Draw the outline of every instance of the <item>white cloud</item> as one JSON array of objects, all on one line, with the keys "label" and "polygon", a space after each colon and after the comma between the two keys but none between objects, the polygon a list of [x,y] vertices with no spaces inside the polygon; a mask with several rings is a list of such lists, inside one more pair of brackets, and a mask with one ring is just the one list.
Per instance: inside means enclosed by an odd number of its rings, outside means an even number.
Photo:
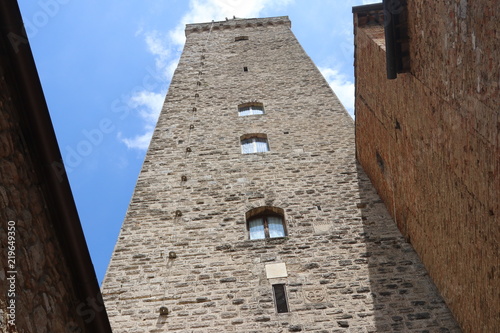
[{"label": "white cloud", "polygon": [[[147,150],[150,141],[159,115],[163,104],[166,91],[161,90],[160,84],[156,90],[149,90],[143,89],[132,94],[128,99],[127,106],[140,116],[143,124],[143,134],[139,134],[132,137],[122,137],[120,132],[118,138],[130,149]],[[155,30],[150,32],[141,32],[144,36],[148,51],[155,57],[156,77],[158,80],[166,82],[170,80],[177,65],[179,59],[175,49],[171,47],[171,42],[167,34],[161,34]]]},{"label": "white cloud", "polygon": [[172,36],[172,30],[165,33],[161,33],[155,30],[145,32],[141,31],[139,34],[143,35],[148,51],[154,56],[155,64],[155,68],[157,72],[157,77],[162,81],[167,82],[171,79],[179,61],[180,56],[184,42],[184,39],[181,44],[177,43]]},{"label": "white cloud", "polygon": [[153,133],[156,122],[161,111],[164,99],[164,94],[143,90],[136,93],[129,98],[129,107],[136,110],[143,122],[143,129],[146,133],[139,135],[137,135],[131,138],[122,138],[122,134],[118,132],[118,137],[128,148],[145,150],[147,149]]},{"label": "white cloud", "polygon": [[337,70],[332,68],[319,67],[320,72],[321,72],[329,84],[332,89],[340,100],[351,116],[354,117],[354,83],[348,79],[348,77]]},{"label": "white cloud", "polygon": [[147,150],[148,147],[152,137],[154,129],[149,129],[147,132],[141,135],[138,135],[132,138],[122,138],[121,136],[121,132],[118,133],[118,138],[130,149],[134,149]]},{"label": "white cloud", "polygon": [[145,41],[147,45],[149,52],[154,55],[156,69],[162,80],[170,80],[177,65],[179,58],[180,49],[177,49],[172,43],[169,33],[162,34],[157,31],[153,31],[144,33]]},{"label": "white cloud", "polygon": [[129,102],[129,106],[136,109],[139,109],[139,113],[142,118],[150,125],[154,125],[156,122],[160,113],[163,104],[164,98],[163,94],[144,90],[139,92],[138,92],[130,98]]}]

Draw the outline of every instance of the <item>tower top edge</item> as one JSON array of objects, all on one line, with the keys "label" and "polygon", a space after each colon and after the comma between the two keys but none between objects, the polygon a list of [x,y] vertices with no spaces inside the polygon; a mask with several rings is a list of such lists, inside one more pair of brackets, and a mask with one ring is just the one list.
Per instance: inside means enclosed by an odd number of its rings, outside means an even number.
[{"label": "tower top edge", "polygon": [[193,32],[200,32],[209,31],[212,29],[231,29],[262,26],[267,27],[267,26],[284,25],[291,29],[291,22],[288,16],[277,16],[279,17],[257,18],[237,18],[227,19],[224,21],[216,21],[201,23],[186,24],[185,32],[186,36]]}]

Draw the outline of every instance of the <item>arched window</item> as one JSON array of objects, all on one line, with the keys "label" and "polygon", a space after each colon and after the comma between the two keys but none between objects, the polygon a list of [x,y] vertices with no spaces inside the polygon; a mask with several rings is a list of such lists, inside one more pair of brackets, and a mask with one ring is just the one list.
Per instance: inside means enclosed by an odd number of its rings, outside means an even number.
[{"label": "arched window", "polygon": [[240,104],[238,107],[238,112],[239,116],[258,115],[264,114],[264,108],[262,103],[254,102],[250,102],[252,103],[248,103]]},{"label": "arched window", "polygon": [[269,146],[266,134],[256,133],[258,134],[248,134],[244,135],[240,138],[241,144],[241,151],[243,154],[260,153],[270,151]]},{"label": "arched window", "polygon": [[277,238],[286,236],[286,230],[284,220],[283,209],[275,207],[268,206],[264,207],[260,207],[253,209],[246,213],[247,226],[249,233],[249,239],[256,239]]}]

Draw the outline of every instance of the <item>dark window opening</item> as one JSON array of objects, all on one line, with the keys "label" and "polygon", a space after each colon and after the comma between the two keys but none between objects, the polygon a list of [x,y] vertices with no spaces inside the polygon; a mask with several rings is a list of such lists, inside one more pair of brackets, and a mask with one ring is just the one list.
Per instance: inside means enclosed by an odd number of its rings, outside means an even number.
[{"label": "dark window opening", "polygon": [[289,312],[286,296],[284,284],[274,284],[276,285],[272,285],[273,289],[276,307],[277,312],[280,313],[285,313]]},{"label": "dark window opening", "polygon": [[240,41],[247,40],[250,38],[247,36],[237,36],[236,38],[235,36],[235,41]]},{"label": "dark window opening", "polygon": [[409,46],[407,10],[407,0],[383,0],[384,12],[384,27],[385,33],[386,59],[387,79],[396,79],[398,73],[405,73],[410,71]]},{"label": "dark window opening", "polygon": [[379,153],[377,151],[376,153],[376,160],[378,165],[382,172],[384,172],[385,168],[385,164],[383,159]]},{"label": "dark window opening", "polygon": [[244,66],[246,67],[243,67],[244,72],[248,72],[248,67]]},{"label": "dark window opening", "polygon": [[395,123],[395,129],[400,130],[401,128],[401,126],[398,120],[396,118]]}]

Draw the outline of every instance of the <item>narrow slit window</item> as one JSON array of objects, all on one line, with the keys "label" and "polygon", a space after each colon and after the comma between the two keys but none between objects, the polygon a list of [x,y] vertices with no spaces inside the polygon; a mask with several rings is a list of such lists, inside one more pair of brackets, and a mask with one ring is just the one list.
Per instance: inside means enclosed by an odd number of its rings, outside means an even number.
[{"label": "narrow slit window", "polygon": [[235,39],[235,41],[240,41],[247,40],[250,38],[247,36],[236,36]]},{"label": "narrow slit window", "polygon": [[286,297],[285,288],[284,284],[274,284],[273,286],[272,284],[277,313],[285,313],[289,312],[289,310]]},{"label": "narrow slit window", "polygon": [[385,164],[383,159],[379,153],[377,151],[376,154],[376,160],[379,167],[382,173],[385,171]]}]

